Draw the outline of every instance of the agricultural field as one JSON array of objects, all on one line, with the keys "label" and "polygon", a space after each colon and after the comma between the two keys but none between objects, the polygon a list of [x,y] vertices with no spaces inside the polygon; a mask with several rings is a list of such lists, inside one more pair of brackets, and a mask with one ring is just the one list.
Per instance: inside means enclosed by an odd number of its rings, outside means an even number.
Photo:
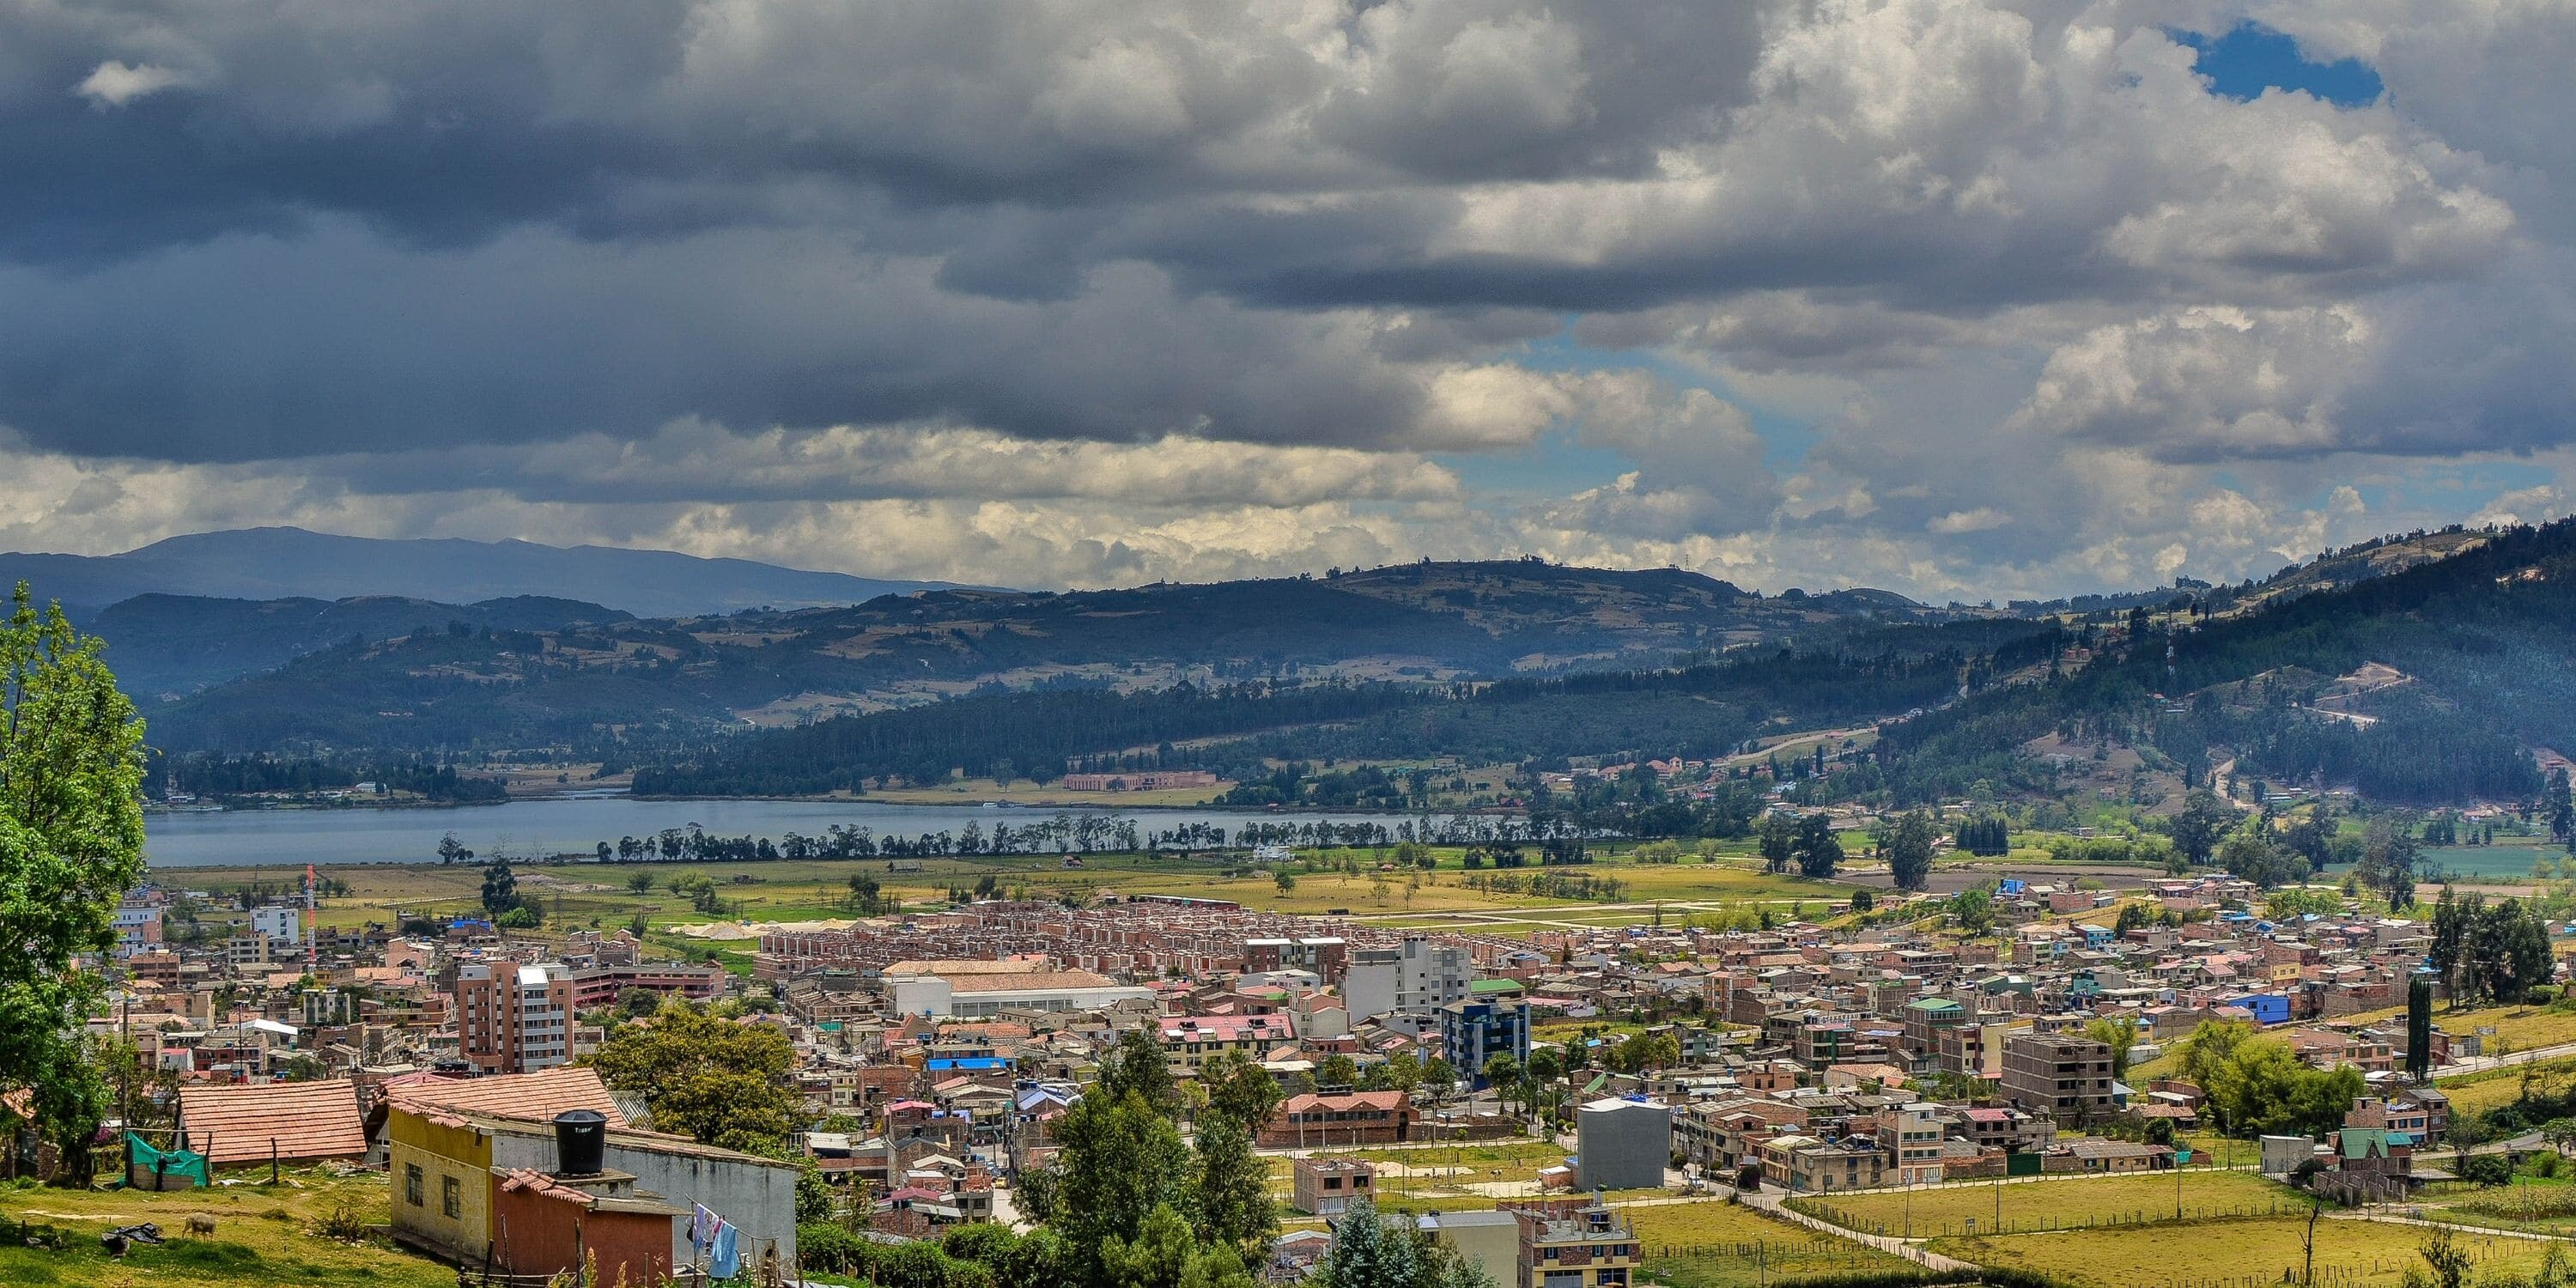
[{"label": "agricultural field", "polygon": [[[2140,1226],[2057,1234],[1955,1237],[1934,1240],[1929,1246],[1934,1252],[1989,1266],[2032,1271],[2087,1288],[2254,1288],[2298,1281],[2305,1263],[2303,1218],[2262,1218]],[[2409,1273],[2426,1268],[2419,1250],[2430,1231],[2415,1225],[2332,1217],[2319,1222],[2315,1240],[2315,1283],[2332,1288],[2393,1288]],[[2473,1260],[2470,1282],[2487,1282],[2493,1274],[2531,1275],[2555,1242],[2461,1232],[2454,1245]]]},{"label": "agricultural field", "polygon": [[[654,932],[715,921],[671,890],[673,880],[704,875],[713,882],[731,920],[802,921],[848,917],[849,878],[864,873],[909,907],[939,907],[954,888],[972,888],[990,876],[1002,889],[1041,898],[1088,899],[1105,893],[1178,895],[1234,901],[1257,910],[1313,915],[1342,914],[1408,928],[1460,928],[1509,935],[1554,928],[1672,922],[1720,907],[1760,903],[1788,916],[1802,904],[1815,916],[1849,896],[1849,886],[1770,874],[1741,863],[1650,865],[1618,859],[1560,872],[1618,878],[1631,886],[1619,905],[1469,889],[1456,850],[1443,851],[1437,871],[1379,873],[1372,850],[1351,851],[1362,871],[1289,869],[1293,886],[1283,891],[1270,870],[1234,876],[1238,865],[1164,855],[1091,855],[1076,869],[1054,856],[972,856],[906,860],[902,872],[886,859],[644,864],[520,864],[515,870],[521,892],[541,900],[551,929],[624,926],[639,914]],[[325,897],[320,914],[324,926],[354,926],[404,915],[438,916],[472,912],[478,905],[483,870],[474,864],[430,864],[339,866],[327,875],[348,885],[348,894]],[[259,883],[279,889],[294,877],[279,869],[191,868],[182,879],[192,888],[226,892]],[[727,955],[727,945],[655,935],[666,946]]]},{"label": "agricultural field", "polygon": [[2120,1221],[2173,1221],[2178,1199],[2188,1219],[2304,1212],[2306,1204],[2294,1193],[2251,1172],[2185,1170],[2178,1181],[2171,1172],[2127,1176],[1957,1183],[1908,1191],[1880,1191],[1789,1200],[1795,1209],[1862,1232],[1915,1238],[1995,1233],[1999,1218],[2004,1232],[2062,1229]]},{"label": "agricultural field", "polygon": [[2557,1095],[2576,1082],[2576,1056],[2513,1065],[2450,1079],[2436,1079],[2436,1086],[2450,1099],[2455,1115],[2487,1112],[2520,1099],[2526,1090]]},{"label": "agricultural field", "polygon": [[1911,1263],[1851,1241],[1830,1237],[1769,1217],[1721,1198],[1681,1203],[1636,1206],[1622,1210],[1636,1230],[1648,1277],[1676,1288],[1750,1288],[1830,1275],[1900,1272]]},{"label": "agricultural field", "polygon": [[[455,1283],[455,1271],[375,1238],[344,1240],[317,1232],[336,1210],[349,1227],[384,1225],[389,1219],[387,1179],[371,1172],[338,1179],[318,1170],[292,1172],[281,1186],[269,1187],[263,1167],[257,1184],[218,1185],[216,1189],[165,1193],[0,1188],[0,1283],[38,1288],[55,1285],[103,1288],[234,1288],[247,1283],[294,1283],[329,1288],[444,1288]],[[106,1257],[98,1238],[106,1229],[143,1222],[156,1223],[167,1241],[161,1246],[136,1246],[122,1262]],[[192,1213],[214,1217],[215,1233],[202,1236],[187,1234],[186,1223]],[[26,1245],[48,1231],[59,1232],[60,1249]]]}]

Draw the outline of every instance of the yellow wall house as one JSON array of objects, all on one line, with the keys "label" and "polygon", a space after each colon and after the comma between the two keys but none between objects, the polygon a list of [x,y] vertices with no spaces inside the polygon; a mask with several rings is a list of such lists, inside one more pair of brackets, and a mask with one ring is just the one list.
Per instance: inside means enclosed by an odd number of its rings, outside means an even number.
[{"label": "yellow wall house", "polygon": [[490,1225],[492,1138],[466,1119],[434,1109],[420,1110],[398,1107],[386,1117],[385,1131],[392,1192],[392,1223],[398,1237],[460,1261],[481,1261],[493,1245]]}]

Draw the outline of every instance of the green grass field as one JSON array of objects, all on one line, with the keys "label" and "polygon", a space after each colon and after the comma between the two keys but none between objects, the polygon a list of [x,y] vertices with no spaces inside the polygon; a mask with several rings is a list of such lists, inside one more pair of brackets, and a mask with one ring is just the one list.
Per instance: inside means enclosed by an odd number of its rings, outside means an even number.
[{"label": "green grass field", "polygon": [[[2129,1176],[2008,1181],[2001,1184],[1957,1184],[1907,1191],[1880,1191],[1789,1200],[1795,1209],[1862,1232],[1918,1238],[1996,1232],[1999,1212],[2003,1232],[2045,1230],[2122,1221],[2172,1221],[2176,1210],[2177,1180],[2167,1172]],[[2304,1203],[2294,1193],[2251,1172],[2185,1170],[2179,1181],[2180,1202],[2186,1219],[2304,1211]]]},{"label": "green grass field", "polygon": [[1850,1241],[1824,1236],[1720,1199],[1624,1209],[1638,1236],[1647,1273],[1653,1280],[1679,1288],[1750,1288],[1824,1276],[1905,1270],[1911,1263]]},{"label": "green grass field", "polygon": [[[640,913],[653,930],[710,921],[670,889],[673,879],[703,875],[713,880],[725,905],[746,920],[801,921],[847,916],[848,878],[863,872],[911,907],[939,906],[952,888],[972,888],[985,878],[1039,898],[1091,898],[1105,893],[1185,895],[1234,901],[1257,910],[1311,915],[1341,913],[1411,928],[1457,927],[1501,934],[1526,934],[1555,925],[1628,925],[1652,922],[1661,900],[1669,924],[1708,907],[1760,903],[1786,914],[1803,902],[1815,914],[1848,897],[1849,886],[1770,874],[1738,862],[1640,864],[1623,854],[1575,871],[1628,882],[1627,908],[1611,910],[1598,903],[1469,889],[1456,851],[1443,851],[1438,871],[1377,873],[1375,852],[1353,851],[1362,872],[1292,870],[1294,887],[1283,892],[1270,872],[1232,876],[1236,865],[1167,855],[1094,855],[1070,870],[1055,856],[975,856],[921,859],[919,872],[893,872],[885,860],[821,860],[738,863],[519,865],[520,892],[540,900],[550,929],[623,926]],[[432,864],[349,866],[331,871],[351,892],[322,900],[322,924],[339,928],[386,921],[396,914],[459,914],[478,908],[481,868]],[[226,891],[279,874],[245,869],[197,868],[183,878],[193,888]],[[750,950],[685,939],[667,943],[696,955],[740,956]],[[642,892],[629,887],[637,877],[651,880]]]},{"label": "green grass field", "polygon": [[[1944,1238],[1931,1242],[1932,1251],[1985,1265],[2033,1271],[2088,1288],[2252,1288],[2297,1281],[2304,1267],[2304,1221],[2284,1218],[2183,1223],[2059,1234]],[[2426,1267],[2418,1250],[2431,1231],[2412,1225],[2330,1218],[2318,1222],[2314,1264],[2317,1282],[2340,1288],[2377,1288],[2398,1284],[2408,1271]],[[2456,1245],[2474,1259],[2473,1284],[2500,1272],[2527,1275],[2540,1264],[2551,1242],[2460,1233]]]},{"label": "green grass field", "polygon": [[[453,1270],[380,1241],[342,1242],[313,1233],[318,1221],[345,1202],[363,1223],[382,1226],[389,1218],[387,1178],[370,1172],[339,1180],[314,1171],[292,1174],[286,1186],[247,1185],[168,1193],[0,1188],[0,1212],[15,1237],[18,1222],[62,1233],[61,1250],[27,1246],[14,1237],[0,1241],[0,1283],[38,1288],[240,1288],[244,1285],[293,1283],[328,1288],[443,1288],[456,1282]],[[149,1221],[160,1226],[166,1244],[136,1247],[121,1263],[105,1256],[97,1237],[108,1228]],[[185,1233],[190,1214],[212,1215],[217,1228],[211,1237]]]}]

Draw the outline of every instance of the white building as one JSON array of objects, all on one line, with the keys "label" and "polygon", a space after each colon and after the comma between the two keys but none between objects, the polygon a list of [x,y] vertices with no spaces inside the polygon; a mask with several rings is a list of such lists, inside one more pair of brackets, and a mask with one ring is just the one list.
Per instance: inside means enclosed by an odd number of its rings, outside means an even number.
[{"label": "white building", "polygon": [[252,913],[252,926],[255,933],[285,945],[301,945],[304,909],[285,906],[271,906],[254,909]]},{"label": "white building", "polygon": [[1446,1004],[1467,1000],[1473,976],[1468,953],[1465,947],[1437,942],[1417,935],[1405,937],[1397,948],[1360,949],[1352,954],[1344,979],[1344,993],[1352,1023],[1390,1015],[1429,1017]]}]

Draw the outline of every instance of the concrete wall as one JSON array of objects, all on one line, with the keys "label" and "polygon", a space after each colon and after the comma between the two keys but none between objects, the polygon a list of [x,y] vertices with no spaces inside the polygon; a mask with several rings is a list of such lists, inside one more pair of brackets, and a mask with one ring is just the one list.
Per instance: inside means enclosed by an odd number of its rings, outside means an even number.
[{"label": "concrete wall", "polygon": [[889,1005],[893,1013],[904,1016],[925,1014],[943,1016],[950,1014],[953,1002],[953,992],[947,981],[935,976],[901,977],[889,981]]},{"label": "concrete wall", "polygon": [[1500,1286],[1518,1283],[1518,1225],[1509,1218],[1498,1222],[1490,1219],[1501,1213],[1449,1213],[1437,1215],[1437,1237],[1451,1246],[1465,1259],[1478,1266]]},{"label": "concrete wall", "polygon": [[1343,986],[1343,996],[1351,1020],[1355,1023],[1392,1012],[1395,1008],[1399,982],[1399,969],[1395,961],[1365,962],[1355,960],[1347,966]]},{"label": "concrete wall", "polygon": [[1670,1108],[1657,1104],[1623,1101],[1598,1101],[1581,1107],[1577,1113],[1579,1184],[1583,1190],[1661,1188],[1671,1152]]},{"label": "concrete wall", "polygon": [[[605,1167],[635,1175],[637,1190],[659,1196],[677,1208],[702,1205],[741,1229],[738,1245],[746,1267],[755,1266],[762,1251],[774,1243],[782,1260],[794,1257],[795,1167],[791,1164],[697,1148],[657,1149],[645,1146],[641,1138],[612,1131],[607,1138]],[[493,1165],[547,1171],[556,1166],[554,1138],[549,1129],[539,1134],[507,1133],[494,1137]],[[674,1228],[674,1262],[687,1263],[691,1253],[684,1228]]]},{"label": "concrete wall", "polygon": [[2269,1174],[2285,1174],[2292,1171],[2300,1164],[2315,1156],[2317,1142],[2305,1136],[2265,1135],[2260,1137],[2260,1171]]}]

